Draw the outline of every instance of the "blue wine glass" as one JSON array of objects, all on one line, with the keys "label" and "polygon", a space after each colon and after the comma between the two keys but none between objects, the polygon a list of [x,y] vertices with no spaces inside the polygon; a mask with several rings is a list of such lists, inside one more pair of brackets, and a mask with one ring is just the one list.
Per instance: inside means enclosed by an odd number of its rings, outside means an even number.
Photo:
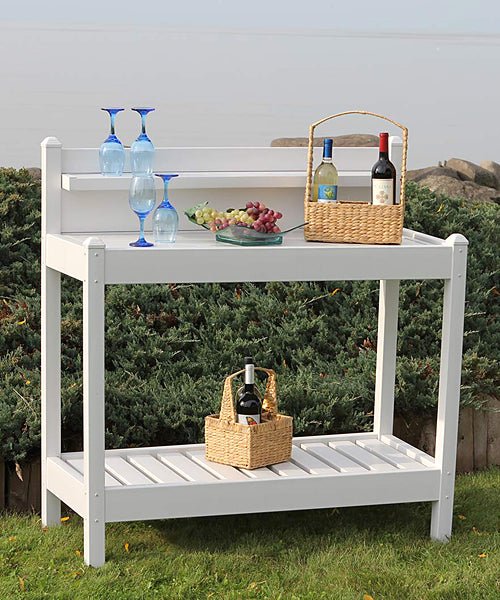
[{"label": "blue wine glass", "polygon": [[107,111],[110,116],[111,126],[110,133],[108,137],[102,144],[99,151],[100,167],[101,174],[104,176],[122,176],[125,160],[125,152],[122,144],[115,134],[115,117],[117,113],[124,110],[123,108],[102,108],[103,111]]},{"label": "blue wine glass", "polygon": [[162,202],[157,208],[153,216],[153,234],[155,243],[161,244],[164,243],[171,243],[175,242],[176,236],[178,229],[179,218],[176,209],[169,203],[167,192],[169,181],[179,175],[175,174],[159,174],[155,173],[155,176],[162,178],[164,185],[164,198]]},{"label": "blue wine glass", "polygon": [[155,110],[154,108],[131,108],[141,115],[142,123],[142,127],[140,135],[134,142],[131,147],[130,155],[132,174],[153,174],[154,156],[155,150],[152,142],[146,133],[145,119],[147,114]]},{"label": "blue wine glass", "polygon": [[154,245],[146,241],[144,237],[144,222],[146,217],[152,210],[156,202],[156,194],[155,181],[152,175],[132,176],[129,192],[129,205],[139,218],[140,224],[140,234],[139,238],[136,242],[132,242],[128,245],[135,247],[150,247]]}]

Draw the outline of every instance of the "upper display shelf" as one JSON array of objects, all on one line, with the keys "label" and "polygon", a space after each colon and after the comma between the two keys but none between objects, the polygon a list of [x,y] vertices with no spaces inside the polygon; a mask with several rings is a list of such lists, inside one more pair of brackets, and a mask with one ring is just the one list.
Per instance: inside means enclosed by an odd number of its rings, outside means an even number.
[{"label": "upper display shelf", "polygon": [[[175,182],[175,189],[247,188],[290,188],[305,187],[306,171],[252,171],[215,172],[191,171],[179,172],[179,177]],[[79,174],[63,173],[61,177],[61,187],[67,191],[128,191],[132,175],[126,172],[121,176],[103,176],[97,173],[89,173]],[[339,185],[347,187],[363,187],[370,184],[370,173],[366,171],[340,171],[339,176]],[[158,179],[156,183],[158,190],[163,186],[162,182]]]}]

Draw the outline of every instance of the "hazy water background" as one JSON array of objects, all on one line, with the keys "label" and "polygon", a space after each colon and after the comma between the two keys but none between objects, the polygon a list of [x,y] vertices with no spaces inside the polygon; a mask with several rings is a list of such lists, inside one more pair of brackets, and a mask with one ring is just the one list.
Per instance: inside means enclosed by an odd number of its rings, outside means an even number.
[{"label": "hazy water background", "polygon": [[[151,24],[34,23],[0,22],[0,166],[39,166],[40,141],[49,134],[58,137],[68,147],[98,147],[107,134],[108,117],[98,109],[105,105],[130,107],[143,104],[158,108],[149,118],[148,130],[156,146],[267,146],[275,137],[306,136],[310,123],[336,111],[360,108],[388,115],[409,127],[409,168],[423,167],[456,155],[477,162],[486,159],[500,161],[498,105],[499,92],[500,36],[493,33],[476,34],[384,33],[298,28],[265,28],[256,24],[246,28],[208,26],[198,27],[157,25]],[[318,135],[357,132],[378,132],[386,128],[366,117],[346,118],[318,131]],[[117,135],[128,146],[139,133],[139,118],[128,110],[117,117]]]}]

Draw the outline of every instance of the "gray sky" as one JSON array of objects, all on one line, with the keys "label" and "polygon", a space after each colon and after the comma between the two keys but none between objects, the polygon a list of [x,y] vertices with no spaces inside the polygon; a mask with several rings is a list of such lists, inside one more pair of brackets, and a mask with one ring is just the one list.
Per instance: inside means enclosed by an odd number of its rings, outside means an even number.
[{"label": "gray sky", "polygon": [[330,28],[334,30],[394,32],[401,31],[490,34],[500,33],[500,2],[493,0],[409,0],[351,0],[347,2],[331,0],[217,0],[142,0],[86,0],[79,2],[68,0],[29,0],[14,2],[2,1],[2,21],[70,22],[93,23],[97,22],[159,24],[173,26],[303,28]]}]

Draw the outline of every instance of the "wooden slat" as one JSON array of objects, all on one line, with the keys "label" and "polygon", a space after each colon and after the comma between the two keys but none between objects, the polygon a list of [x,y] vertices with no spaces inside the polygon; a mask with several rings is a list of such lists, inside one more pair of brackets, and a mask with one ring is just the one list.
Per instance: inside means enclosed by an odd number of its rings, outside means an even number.
[{"label": "wooden slat", "polygon": [[354,461],[371,471],[382,472],[395,471],[396,467],[365,449],[351,442],[331,442],[329,445],[349,457]]},{"label": "wooden slat", "polygon": [[217,481],[217,478],[184,455],[178,452],[165,452],[158,455],[159,459],[187,480],[199,483],[202,482],[213,482]]},{"label": "wooden slat", "polygon": [[310,476],[310,474],[291,461],[284,462],[272,465],[269,467],[272,471],[280,476],[285,477],[306,477]]},{"label": "wooden slat", "polygon": [[248,477],[239,470],[233,467],[213,462],[206,459],[205,453],[205,449],[194,449],[196,450],[187,451],[186,454],[189,458],[207,470],[219,479],[230,481],[235,481],[248,480]]},{"label": "wooden slat", "polygon": [[263,468],[251,469],[253,470],[243,469],[244,468],[239,469],[243,474],[252,479],[261,480],[275,480],[279,479],[279,475],[274,472],[268,467],[261,467]]},{"label": "wooden slat", "polygon": [[402,452],[411,458],[421,463],[425,466],[432,468],[436,466],[433,457],[392,435],[381,435],[381,441]]},{"label": "wooden slat", "polygon": [[[306,444],[302,446],[308,453],[320,459],[341,473],[357,473],[366,472],[367,468],[361,466],[343,454],[325,444],[318,443],[318,444],[313,443],[311,444]],[[351,446],[355,446],[350,442],[343,442],[343,443]]]},{"label": "wooden slat", "polygon": [[359,446],[368,450],[376,456],[380,458],[384,461],[400,469],[420,470],[425,469],[425,466],[411,458],[405,454],[378,440],[366,440],[362,441],[358,441]]},{"label": "wooden slat", "polygon": [[[83,475],[83,458],[76,458],[68,459],[68,458],[64,461],[73,467],[80,473]],[[105,487],[110,487],[119,486],[123,485],[119,481],[110,475],[109,473],[105,472]]]},{"label": "wooden slat", "polygon": [[186,480],[184,479],[150,454],[144,454],[140,455],[135,455],[128,457],[128,461],[151,479],[159,483],[186,483]]},{"label": "wooden slat", "polygon": [[292,447],[292,461],[304,470],[313,475],[334,475],[339,474],[338,471],[327,465],[303,449],[295,446]]},{"label": "wooden slat", "polygon": [[115,477],[127,485],[136,485],[153,484],[152,480],[145,475],[129,463],[124,458],[118,457],[106,457],[105,464],[106,462],[106,469]]}]

